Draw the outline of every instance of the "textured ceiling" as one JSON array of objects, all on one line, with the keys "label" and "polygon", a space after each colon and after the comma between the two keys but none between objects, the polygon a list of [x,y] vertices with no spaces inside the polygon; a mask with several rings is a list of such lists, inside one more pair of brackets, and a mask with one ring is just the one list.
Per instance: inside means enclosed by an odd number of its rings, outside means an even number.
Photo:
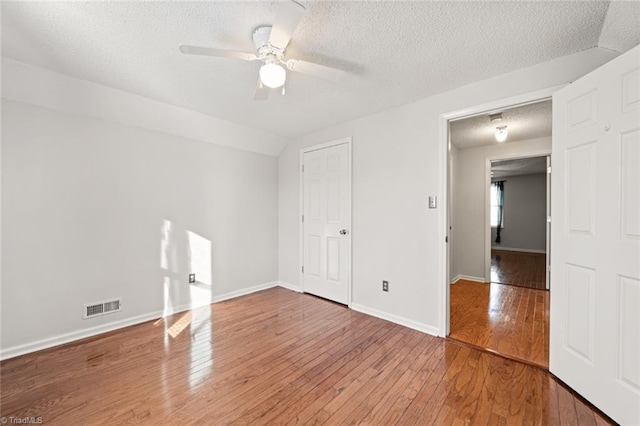
[{"label": "textured ceiling", "polygon": [[534,157],[528,158],[507,160],[492,162],[491,170],[493,179],[520,175],[541,174],[546,172],[546,157]]},{"label": "textured ceiling", "polygon": [[640,22],[640,2],[636,1],[626,1],[614,0],[609,6],[606,17],[599,40],[599,47],[615,50],[621,52],[626,51],[639,44]]},{"label": "textured ceiling", "polygon": [[[565,1],[543,2],[316,1],[301,0],[307,9],[287,51],[287,56],[340,67],[351,72],[351,76],[337,85],[302,75],[289,73],[285,96],[276,95],[263,103],[252,100],[260,63],[181,55],[178,50],[179,43],[252,51],[251,33],[256,27],[272,23],[278,3],[273,1],[139,2],[2,2],[2,54],[7,57],[286,137],[293,137],[483,79],[597,46],[607,13],[608,2]],[[617,20],[626,25],[635,23],[629,15],[640,11],[640,2],[633,2],[612,15],[616,22],[607,23],[607,44],[616,50],[640,42],[640,29],[619,29]]]},{"label": "textured ceiling", "polygon": [[507,140],[502,143],[508,143],[543,137],[550,137],[552,132],[552,109],[551,100],[540,102],[499,111],[493,111],[491,113],[502,112],[502,120],[497,123],[492,123],[488,114],[482,114],[472,117],[451,122],[450,132],[452,144],[461,149],[498,144],[494,136],[496,127],[506,125],[508,132]]}]

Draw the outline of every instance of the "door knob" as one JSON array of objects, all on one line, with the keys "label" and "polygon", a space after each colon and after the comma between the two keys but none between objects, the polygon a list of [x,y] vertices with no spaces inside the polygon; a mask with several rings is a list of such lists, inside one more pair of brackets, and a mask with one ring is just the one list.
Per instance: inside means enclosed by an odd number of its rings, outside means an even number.
[{"label": "door knob", "polygon": [[339,231],[340,235],[347,235],[348,233],[349,232],[345,229],[342,229]]}]

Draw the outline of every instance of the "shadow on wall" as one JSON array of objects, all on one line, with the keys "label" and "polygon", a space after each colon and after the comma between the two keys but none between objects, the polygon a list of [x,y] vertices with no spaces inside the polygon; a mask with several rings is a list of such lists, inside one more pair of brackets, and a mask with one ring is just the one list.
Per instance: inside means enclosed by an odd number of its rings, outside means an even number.
[{"label": "shadow on wall", "polygon": [[[169,315],[186,307],[195,308],[210,305],[212,293],[212,278],[211,241],[196,233],[189,230],[179,230],[170,220],[164,219],[161,228],[160,253],[160,266],[163,270],[164,298],[164,316]],[[189,284],[189,292],[185,296],[182,284],[189,274],[195,274],[197,282]]]},{"label": "shadow on wall", "polygon": [[[190,333],[181,337],[191,339],[189,357],[189,383],[191,388],[195,387],[207,377],[212,368],[212,344],[211,311],[210,306],[212,299],[212,258],[211,241],[196,233],[189,230],[180,230],[169,220],[165,219],[161,226],[160,253],[160,266],[163,271],[164,309],[164,344],[167,349],[173,339],[178,338],[185,329],[190,328]],[[188,284],[189,293],[183,296],[184,281],[191,274],[195,274],[197,282]],[[175,319],[168,316],[189,306],[189,310]],[[185,305],[184,298],[189,299]]]}]

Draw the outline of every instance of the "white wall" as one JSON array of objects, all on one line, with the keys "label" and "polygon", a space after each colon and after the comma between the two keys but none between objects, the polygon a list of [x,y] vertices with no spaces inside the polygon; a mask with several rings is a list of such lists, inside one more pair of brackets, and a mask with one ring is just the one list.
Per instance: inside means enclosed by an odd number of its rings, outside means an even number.
[{"label": "white wall", "polygon": [[[161,315],[166,311],[180,310],[272,284],[277,280],[277,243],[278,161],[276,157],[194,140],[134,126],[2,99],[2,326],[1,349],[4,358]],[[98,302],[113,297],[123,297],[123,312],[82,320],[83,303]],[[196,272],[200,283],[188,285],[189,272]],[[228,134],[229,128],[222,128],[221,138]],[[208,137],[215,140],[215,132]]]},{"label": "white wall", "polygon": [[65,75],[7,58],[2,56],[2,98],[13,100],[65,112],[162,132],[189,139],[237,148],[248,151],[277,156],[286,144],[286,139],[276,135],[242,126],[228,121],[172,105],[167,104],[123,91]]},{"label": "white wall", "polygon": [[452,254],[453,262],[457,267],[456,275],[452,275],[452,281],[458,276],[468,277],[486,282],[490,278],[485,276],[486,225],[489,219],[485,217],[485,210],[486,164],[488,159],[506,158],[531,153],[540,152],[551,149],[551,137],[537,139],[464,149],[458,151],[454,182],[455,203],[456,207],[453,213],[453,221],[454,237],[452,243]]},{"label": "white wall", "polygon": [[[353,136],[353,261],[352,274],[354,307],[384,316],[431,333],[443,332],[441,293],[445,288],[445,260],[442,256],[445,220],[442,202],[433,211],[427,208],[427,195],[438,195],[442,201],[445,176],[445,148],[440,141],[440,118],[442,114],[572,81],[611,59],[616,54],[599,49],[593,49],[466,86],[416,102],[326,129],[290,142],[279,157],[279,279],[299,286],[299,152],[300,148],[349,136]],[[389,280],[390,292],[381,292],[382,279]]]},{"label": "white wall", "polygon": [[546,174],[534,174],[530,175],[511,176],[500,179],[505,181],[504,186],[504,227],[501,231],[501,242],[496,244],[496,227],[492,228],[491,243],[493,248],[502,249],[513,249],[546,253]]}]

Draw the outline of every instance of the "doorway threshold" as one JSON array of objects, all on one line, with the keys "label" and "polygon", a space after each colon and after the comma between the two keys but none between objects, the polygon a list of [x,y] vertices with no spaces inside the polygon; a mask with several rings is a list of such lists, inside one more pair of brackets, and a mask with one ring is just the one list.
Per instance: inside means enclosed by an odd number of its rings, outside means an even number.
[{"label": "doorway threshold", "polygon": [[506,359],[517,362],[536,368],[540,369],[544,371],[549,371],[548,366],[540,364],[508,354],[502,353],[493,349],[480,346],[466,342],[447,336],[446,340],[451,342],[460,346],[465,346],[477,350],[495,355],[500,357]]}]

